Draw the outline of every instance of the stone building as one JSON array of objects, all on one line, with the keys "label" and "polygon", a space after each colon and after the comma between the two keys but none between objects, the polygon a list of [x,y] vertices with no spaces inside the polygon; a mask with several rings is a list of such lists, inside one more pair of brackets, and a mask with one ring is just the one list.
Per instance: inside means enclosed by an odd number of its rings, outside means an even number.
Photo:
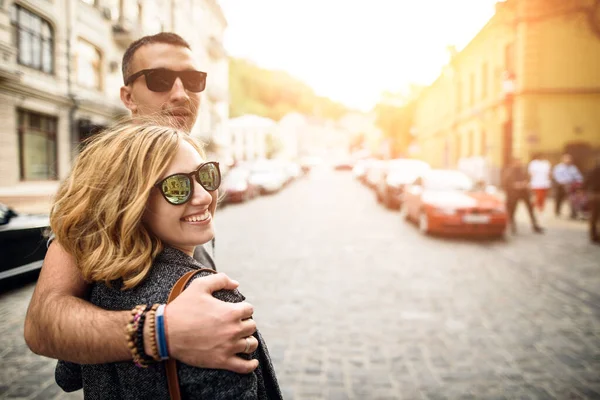
[{"label": "stone building", "polygon": [[[207,88],[202,94],[200,116],[192,134],[216,143],[223,132],[223,121],[228,120],[228,60],[222,44],[227,22],[216,0],[50,0],[0,0],[0,145],[2,149],[0,160],[0,201],[27,211],[47,211],[48,201],[55,192],[58,182],[67,175],[81,140],[128,113],[119,100],[119,89],[122,84],[121,61],[124,51],[131,42],[144,35],[167,31],[177,32],[190,43],[200,68],[208,72]],[[41,200],[44,206],[28,209],[25,204]]]},{"label": "stone building", "polygon": [[434,83],[423,91],[417,101],[414,130],[421,157],[435,167],[455,167],[473,160],[484,160],[487,178],[496,183],[502,169],[514,155],[527,162],[534,153],[541,153],[553,163],[557,162],[562,152],[571,152],[582,169],[590,168],[595,154],[600,154],[600,2],[595,0],[508,0],[497,3],[496,13],[464,49],[453,54],[449,63]]}]

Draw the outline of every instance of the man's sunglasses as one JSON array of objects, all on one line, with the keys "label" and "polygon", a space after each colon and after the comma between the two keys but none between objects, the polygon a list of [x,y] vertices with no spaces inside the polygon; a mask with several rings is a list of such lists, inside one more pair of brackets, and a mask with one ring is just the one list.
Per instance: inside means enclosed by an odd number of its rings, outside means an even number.
[{"label": "man's sunglasses", "polygon": [[210,192],[217,190],[221,182],[221,174],[218,162],[208,162],[200,165],[195,171],[188,173],[177,173],[169,176],[160,181],[155,185],[161,192],[166,201],[174,205],[181,205],[186,203],[192,198],[194,190],[193,178],[206,190]]},{"label": "man's sunglasses", "polygon": [[201,92],[205,89],[206,83],[207,73],[200,71],[192,70],[176,71],[160,68],[158,69],[145,69],[137,72],[128,77],[124,82],[126,86],[132,83],[138,78],[143,75],[145,76],[146,85],[149,90],[155,92],[166,92],[170,91],[175,81],[179,76],[186,90],[193,92]]}]

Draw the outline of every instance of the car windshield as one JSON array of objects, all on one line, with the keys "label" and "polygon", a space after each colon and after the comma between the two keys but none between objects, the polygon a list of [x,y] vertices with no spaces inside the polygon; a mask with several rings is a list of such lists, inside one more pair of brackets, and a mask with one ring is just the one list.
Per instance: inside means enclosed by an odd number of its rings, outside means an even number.
[{"label": "car windshield", "polygon": [[463,173],[459,171],[432,171],[425,176],[423,180],[425,189],[430,190],[447,190],[468,191],[473,190],[474,186],[473,180]]}]

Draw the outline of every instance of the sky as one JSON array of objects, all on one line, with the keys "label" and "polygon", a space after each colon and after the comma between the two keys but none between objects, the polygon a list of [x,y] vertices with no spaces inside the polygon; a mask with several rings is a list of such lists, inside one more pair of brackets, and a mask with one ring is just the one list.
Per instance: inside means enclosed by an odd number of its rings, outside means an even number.
[{"label": "sky", "polygon": [[406,90],[410,84],[430,84],[439,74],[442,67],[448,60],[448,45],[454,45],[461,49],[481,29],[493,14],[496,0],[219,0],[228,22],[224,44],[230,56],[249,59],[264,68],[284,70],[311,86],[316,93],[364,111],[370,110],[379,100],[383,91],[397,92]]}]

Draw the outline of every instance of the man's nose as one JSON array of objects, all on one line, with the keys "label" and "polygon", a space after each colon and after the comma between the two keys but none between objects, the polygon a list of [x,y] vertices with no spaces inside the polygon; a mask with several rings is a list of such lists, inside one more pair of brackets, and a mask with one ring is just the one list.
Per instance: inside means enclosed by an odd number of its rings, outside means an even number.
[{"label": "man's nose", "polygon": [[171,98],[176,99],[184,98],[188,98],[189,97],[181,80],[178,76],[175,80],[171,89]]}]

